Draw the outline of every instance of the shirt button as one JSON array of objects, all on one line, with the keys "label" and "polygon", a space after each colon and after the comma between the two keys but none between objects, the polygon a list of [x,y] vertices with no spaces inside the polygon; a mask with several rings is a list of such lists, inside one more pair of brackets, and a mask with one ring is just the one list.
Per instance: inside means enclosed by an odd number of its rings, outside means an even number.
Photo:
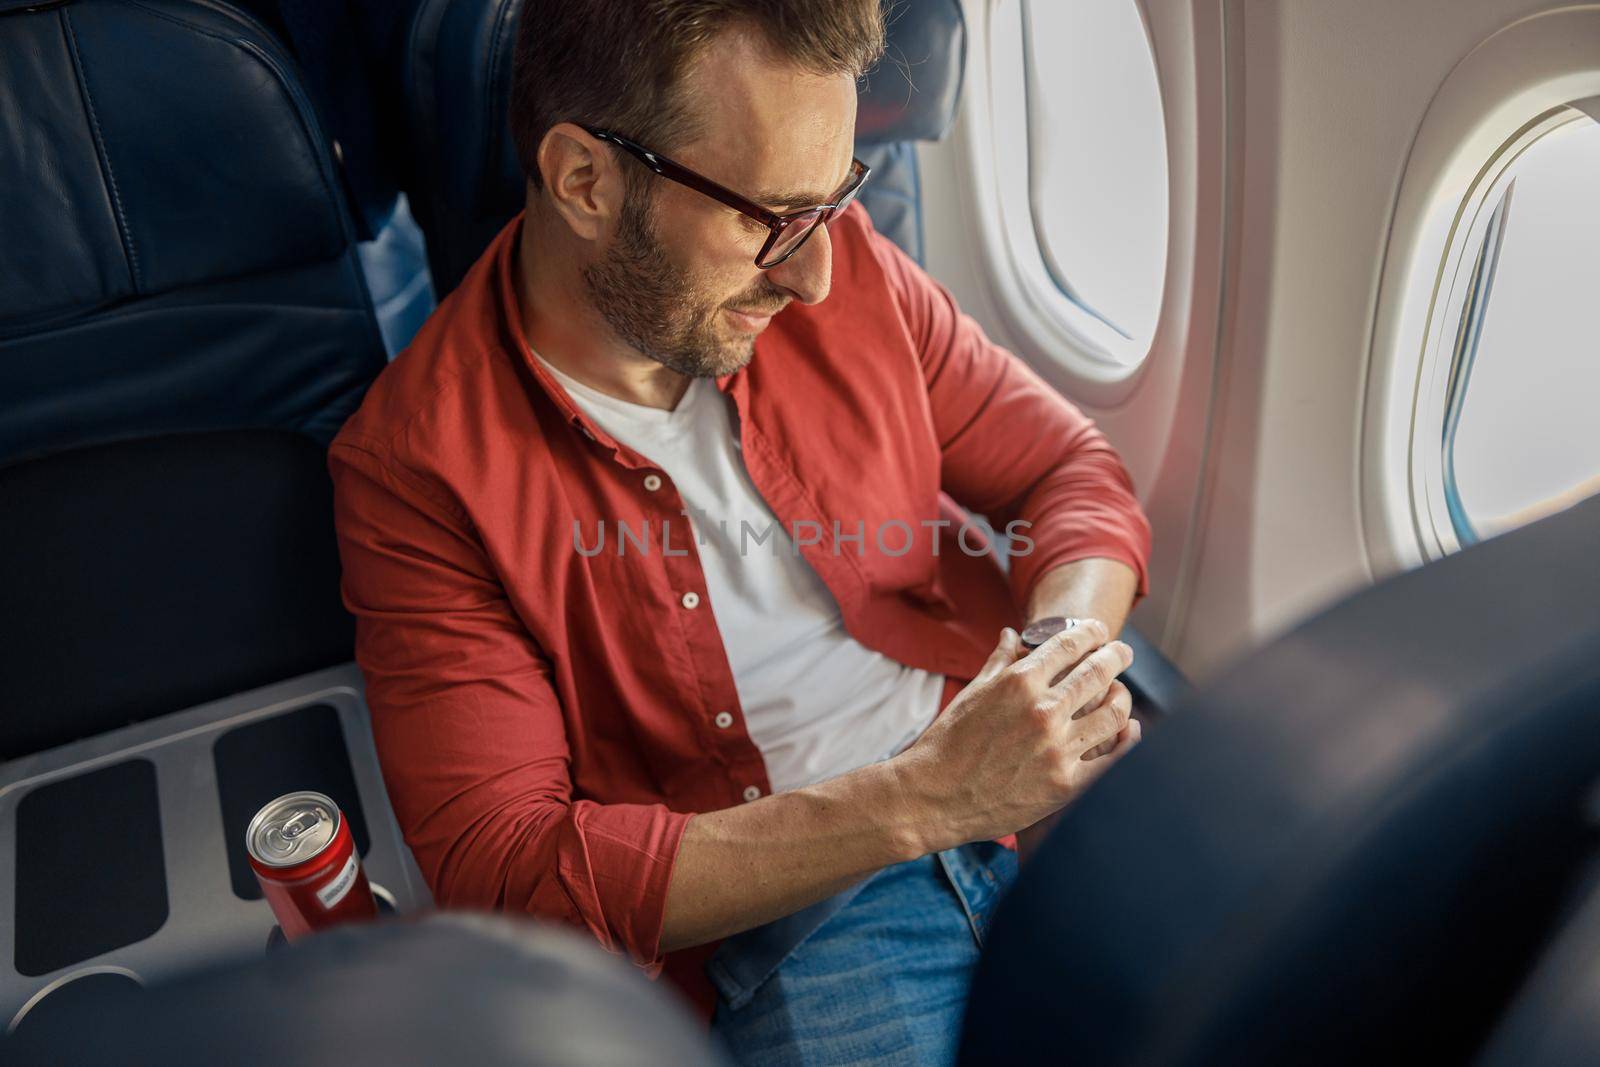
[{"label": "shirt button", "polygon": [[719,728],[725,729],[731,726],[733,722],[733,715],[725,711],[717,714],[714,719],[715,725]]},{"label": "shirt button", "polygon": [[662,484],[662,479],[657,475],[652,473],[645,476],[643,480],[643,484],[645,489],[652,492],[659,490]]},{"label": "shirt button", "polygon": [[683,594],[681,602],[685,608],[692,609],[696,607],[700,600],[699,596],[694,590]]},{"label": "shirt button", "polygon": [[761,790],[758,786],[752,785],[745,788],[743,792],[743,799],[747,802],[757,800],[761,795]]}]

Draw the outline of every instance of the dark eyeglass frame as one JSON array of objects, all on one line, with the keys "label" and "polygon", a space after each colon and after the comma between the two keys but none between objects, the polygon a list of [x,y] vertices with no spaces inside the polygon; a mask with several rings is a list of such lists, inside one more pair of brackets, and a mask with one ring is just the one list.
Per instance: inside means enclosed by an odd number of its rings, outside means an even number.
[{"label": "dark eyeglass frame", "polygon": [[[771,232],[755,258],[755,266],[764,270],[779,265],[799,251],[818,227],[826,224],[852,202],[871,173],[871,168],[858,158],[853,158],[850,175],[843,190],[834,203],[813,206],[782,214],[775,213],[704,176],[627,138],[597,127],[581,126],[592,136],[622,149],[657,175],[695,190],[766,226]],[[808,225],[806,232],[778,257],[766,261],[775,246],[798,225]]]}]

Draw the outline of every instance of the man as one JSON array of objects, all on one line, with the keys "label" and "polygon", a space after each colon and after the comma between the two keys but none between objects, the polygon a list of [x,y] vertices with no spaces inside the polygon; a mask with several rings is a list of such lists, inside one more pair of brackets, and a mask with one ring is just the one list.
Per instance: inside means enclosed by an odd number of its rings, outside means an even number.
[{"label": "man", "polygon": [[[358,619],[358,651],[390,799],[440,905],[500,908],[573,923],[654,974],[664,969],[698,1002],[736,1058],[748,1062],[935,1062],[951,1055],[969,972],[996,896],[1015,872],[1011,835],[1057,812],[1139,738],[1118,674],[1131,655],[1113,636],[1143,587],[1149,532],[1119,459],[1090,422],[967,318],[847,200],[863,179],[851,156],[857,79],[883,49],[878,0],[527,0],[516,55],[512,123],[529,184],[526,206],[376,384],[331,449],[346,602]],[[1011,529],[1026,547],[1003,573],[955,502]],[[1049,614],[1087,619],[1026,656],[1012,627]]]}]

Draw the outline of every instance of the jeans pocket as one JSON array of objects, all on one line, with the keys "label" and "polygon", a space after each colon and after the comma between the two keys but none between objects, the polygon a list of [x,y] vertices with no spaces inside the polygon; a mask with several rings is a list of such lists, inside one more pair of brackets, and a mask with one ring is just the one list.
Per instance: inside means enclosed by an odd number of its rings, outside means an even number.
[{"label": "jeans pocket", "polygon": [[976,942],[981,948],[999,901],[1016,878],[1018,867],[1017,855],[1014,851],[995,842],[983,841],[961,846],[938,853],[939,862],[966,915]]}]

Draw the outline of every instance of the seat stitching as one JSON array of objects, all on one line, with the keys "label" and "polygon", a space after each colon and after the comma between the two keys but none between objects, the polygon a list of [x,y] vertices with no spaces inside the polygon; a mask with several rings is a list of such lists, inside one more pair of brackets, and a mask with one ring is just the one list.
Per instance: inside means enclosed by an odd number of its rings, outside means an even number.
[{"label": "seat stitching", "polygon": [[128,224],[125,209],[87,81],[69,12],[64,9],[58,13],[73,61],[75,76],[90,124],[97,152],[109,190],[119,227],[119,234],[128,262],[135,290],[142,292],[143,286],[137,253]]}]

